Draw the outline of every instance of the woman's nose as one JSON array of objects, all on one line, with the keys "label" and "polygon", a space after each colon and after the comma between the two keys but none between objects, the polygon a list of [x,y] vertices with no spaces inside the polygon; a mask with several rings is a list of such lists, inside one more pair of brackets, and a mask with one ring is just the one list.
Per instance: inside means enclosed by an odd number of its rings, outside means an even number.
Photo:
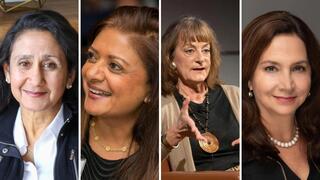
[{"label": "woman's nose", "polygon": [[280,85],[281,89],[285,90],[285,91],[289,92],[293,91],[293,90],[295,86],[295,84],[292,73],[290,72],[286,72],[282,74],[281,77]]},{"label": "woman's nose", "polygon": [[87,67],[87,71],[85,72],[85,76],[87,76],[87,79],[91,82],[99,82],[104,80],[104,74],[102,68],[103,68],[101,64],[99,63],[95,63],[91,64],[91,65]]},{"label": "woman's nose", "polygon": [[40,64],[34,64],[31,68],[29,72],[30,72],[29,75],[29,79],[34,86],[40,86],[45,82],[44,73]]},{"label": "woman's nose", "polygon": [[195,59],[196,57],[195,61],[200,64],[202,65],[202,64],[205,60],[205,56],[203,52],[200,50],[196,52],[196,56]]}]

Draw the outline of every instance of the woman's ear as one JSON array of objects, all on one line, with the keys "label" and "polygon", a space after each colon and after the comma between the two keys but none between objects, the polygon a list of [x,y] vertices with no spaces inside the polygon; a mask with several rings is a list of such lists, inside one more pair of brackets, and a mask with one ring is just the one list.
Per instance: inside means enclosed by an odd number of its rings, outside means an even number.
[{"label": "woman's ear", "polygon": [[10,78],[10,66],[6,63],[3,64],[3,69],[5,76],[5,80],[9,85],[11,81]]},{"label": "woman's ear", "polygon": [[249,90],[253,90],[252,83],[250,79],[248,82],[248,86]]},{"label": "woman's ear", "polygon": [[74,82],[76,74],[75,76],[75,70],[73,70],[69,73],[66,86],[67,89],[71,89],[72,87],[73,82]]}]

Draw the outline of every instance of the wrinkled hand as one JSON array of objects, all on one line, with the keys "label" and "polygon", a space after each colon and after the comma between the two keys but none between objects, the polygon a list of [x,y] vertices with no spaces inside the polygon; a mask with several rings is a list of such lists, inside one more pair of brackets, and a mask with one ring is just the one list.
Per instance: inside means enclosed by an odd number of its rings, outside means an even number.
[{"label": "wrinkled hand", "polygon": [[203,136],[202,136],[200,132],[196,126],[194,121],[193,120],[189,115],[189,111],[188,113],[190,99],[186,98],[183,103],[183,105],[180,112],[179,118],[177,124],[173,127],[167,130],[166,137],[168,143],[173,146],[178,144],[182,139],[188,136],[189,137],[193,137],[197,139],[198,140],[202,140],[206,142],[207,142],[207,139]]}]

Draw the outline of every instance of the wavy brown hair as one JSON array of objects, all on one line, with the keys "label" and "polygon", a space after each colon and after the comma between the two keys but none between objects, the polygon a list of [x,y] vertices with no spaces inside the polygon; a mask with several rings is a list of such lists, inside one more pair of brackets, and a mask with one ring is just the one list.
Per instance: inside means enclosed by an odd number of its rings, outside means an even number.
[{"label": "wavy brown hair", "polygon": [[[115,175],[115,179],[134,179],[149,180],[158,178],[158,159],[159,155],[158,148],[159,120],[158,116],[159,112],[158,108],[159,98],[158,92],[159,86],[159,79],[158,74],[159,70],[158,53],[158,10],[154,8],[146,7],[123,6],[118,8],[107,18],[99,24],[98,24],[93,33],[90,44],[91,44],[96,36],[102,31],[109,28],[113,28],[129,35],[131,44],[139,56],[143,63],[147,72],[148,81],[147,82],[150,87],[150,102],[142,104],[140,112],[136,123],[133,128],[133,140],[138,143],[139,149],[132,158],[125,160]],[[87,142],[88,126],[90,116],[84,111],[82,111],[82,128],[81,135],[82,143]]]},{"label": "wavy brown hair", "polygon": [[306,140],[310,148],[310,155],[319,158],[320,147],[319,146],[319,125],[315,125],[320,121],[319,116],[316,111],[317,105],[319,108],[319,92],[320,80],[319,76],[320,70],[320,49],[317,41],[314,35],[307,25],[299,18],[285,11],[272,11],[256,18],[245,27],[242,36],[242,92],[242,110],[243,118],[242,125],[244,153],[254,158],[261,157],[267,154],[271,154],[275,155],[279,152],[269,140],[267,133],[267,129],[262,125],[260,112],[254,97],[249,97],[248,94],[249,90],[248,86],[248,82],[252,79],[261,55],[270,44],[274,37],[283,34],[291,34],[296,35],[303,41],[306,48],[308,61],[311,68],[311,85],[310,94],[302,105],[296,110],[296,118],[301,134]]},{"label": "wavy brown hair", "polygon": [[208,42],[210,45],[210,49],[211,65],[210,70],[208,76],[206,80],[207,85],[211,88],[220,83],[219,76],[219,69],[221,61],[220,50],[219,45],[214,32],[210,26],[204,21],[198,18],[190,16],[186,16],[177,21],[170,25],[162,37],[162,52],[161,56],[162,60],[162,95],[166,96],[171,94],[175,91],[178,80],[178,75],[176,70],[171,66],[174,56],[174,52],[179,40],[185,43],[198,41],[201,42]]}]

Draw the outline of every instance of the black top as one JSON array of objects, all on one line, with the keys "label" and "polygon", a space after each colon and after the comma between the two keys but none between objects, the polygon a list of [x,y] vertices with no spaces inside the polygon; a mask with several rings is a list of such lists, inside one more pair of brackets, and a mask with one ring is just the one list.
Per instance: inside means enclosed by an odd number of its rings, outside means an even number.
[{"label": "black top", "polygon": [[[245,180],[257,180],[255,179],[264,180],[271,180],[269,179],[278,180],[299,180],[298,176],[291,170],[279,156],[272,157],[270,156],[266,156],[268,157],[257,159],[251,159],[249,160],[245,157],[244,157],[242,169],[242,179]],[[319,164],[316,163],[313,159],[309,159],[308,161],[309,167],[309,172],[308,179],[306,180],[318,180],[320,179],[320,175]]]},{"label": "black top", "polygon": [[[239,145],[231,146],[231,142],[239,138],[239,124],[232,110],[232,108],[223,90],[219,85],[214,89],[208,89],[209,106],[209,110],[208,131],[216,136],[219,142],[219,148],[217,152],[213,153],[208,153],[201,149],[197,140],[193,138],[190,138],[191,147],[196,169],[197,171],[214,170],[225,170],[235,166],[239,164]],[[201,133],[204,133],[205,131],[203,127],[205,124],[205,120],[207,115],[206,106],[207,101],[205,99],[204,102],[200,104],[192,102],[189,103],[189,113],[190,117],[194,120],[197,127]],[[184,98],[182,95],[177,92],[174,95],[181,109]],[[193,115],[195,115],[202,125],[199,124]]]},{"label": "black top", "polygon": [[88,143],[86,143],[82,146],[81,151],[81,153],[82,157],[86,159],[86,163],[81,176],[81,179],[86,180],[108,180],[114,179],[116,178],[112,177],[114,173],[118,170],[121,164],[121,162],[125,159],[113,160],[107,160],[102,158],[93,151]]}]

